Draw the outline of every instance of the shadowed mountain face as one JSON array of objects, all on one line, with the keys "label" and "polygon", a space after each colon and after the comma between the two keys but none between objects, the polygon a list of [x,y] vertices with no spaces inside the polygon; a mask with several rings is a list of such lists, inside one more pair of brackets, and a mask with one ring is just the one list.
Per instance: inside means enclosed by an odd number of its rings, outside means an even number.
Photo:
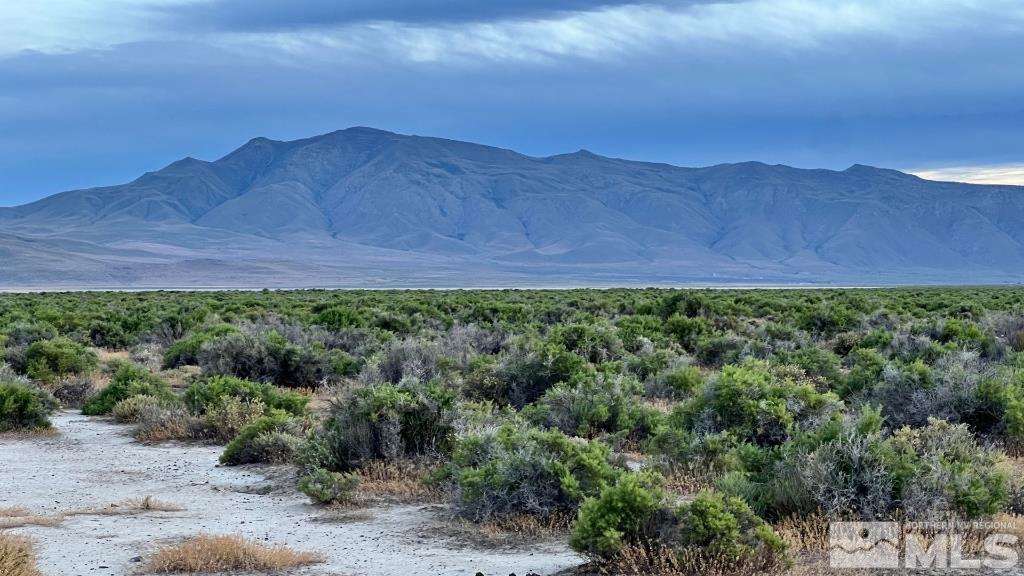
[{"label": "shadowed mountain face", "polygon": [[542,159],[475,144],[356,128],[290,143],[257,138],[214,163],[187,158],[125,185],[68,192],[15,208],[0,209],[0,287],[138,286],[429,286],[790,282],[888,283],[903,282],[967,283],[1020,280],[1024,260],[1024,188],[932,182],[895,171],[856,165],[842,172],[745,163],[694,169],[606,158],[584,151]]}]

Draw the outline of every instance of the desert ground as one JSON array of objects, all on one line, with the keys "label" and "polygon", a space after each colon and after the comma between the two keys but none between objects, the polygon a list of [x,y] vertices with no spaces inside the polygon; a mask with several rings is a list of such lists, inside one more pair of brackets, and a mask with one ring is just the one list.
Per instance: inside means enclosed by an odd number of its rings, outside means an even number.
[{"label": "desert ground", "polygon": [[[131,439],[129,427],[67,410],[52,418],[56,432],[46,436],[0,437],[0,486],[4,487],[0,508],[21,507],[36,515],[56,518],[52,526],[24,526],[13,531],[33,538],[40,568],[45,575],[124,575],[138,570],[141,563],[157,546],[199,534],[239,534],[258,541],[322,553],[324,562],[292,572],[297,575],[461,574],[553,574],[583,562],[563,541],[535,542],[519,549],[502,545],[480,546],[461,535],[443,506],[434,504],[379,504],[333,511],[315,507],[295,489],[287,468],[270,466],[226,467],[218,465],[219,447],[178,444],[143,445]],[[178,511],[118,511],[109,506],[148,497],[182,508]]]}]

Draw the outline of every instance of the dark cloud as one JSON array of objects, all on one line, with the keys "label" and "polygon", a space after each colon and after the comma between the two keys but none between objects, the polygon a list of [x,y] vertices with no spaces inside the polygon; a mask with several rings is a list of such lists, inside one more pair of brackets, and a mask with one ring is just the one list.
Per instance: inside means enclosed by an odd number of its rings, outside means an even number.
[{"label": "dark cloud", "polygon": [[171,15],[188,25],[211,29],[261,31],[333,26],[372,21],[387,21],[428,24],[451,23],[505,19],[526,19],[626,5],[649,4],[680,6],[717,2],[712,0],[382,0],[213,0],[205,3],[174,7]]},{"label": "dark cloud", "polygon": [[911,43],[902,37],[835,36],[817,46],[779,49],[721,43],[695,50],[671,45],[605,60],[589,59],[556,60],[539,65],[513,59],[466,66],[408,60],[375,45],[362,46],[357,58],[312,47],[313,54],[278,56],[272,47],[197,40],[125,44],[101,50],[56,54],[24,54],[0,59],[0,206],[19,203],[66,189],[123,182],[187,155],[213,160],[255,136],[292,140],[355,125],[474,141],[544,155],[586,148],[608,155],[692,165],[749,160],[842,169],[856,162],[897,168],[1011,162],[1024,158],[1024,76],[1019,74],[1019,54],[1024,53],[1024,36],[978,26],[919,36]]}]

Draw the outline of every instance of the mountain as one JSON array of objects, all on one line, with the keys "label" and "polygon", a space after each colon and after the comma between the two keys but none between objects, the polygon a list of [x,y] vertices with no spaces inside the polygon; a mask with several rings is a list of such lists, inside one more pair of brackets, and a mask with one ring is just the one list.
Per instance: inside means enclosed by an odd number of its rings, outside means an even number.
[{"label": "mountain", "polygon": [[188,157],[125,185],[64,192],[30,204],[0,210],[0,287],[383,286],[575,285],[694,283],[841,283],[848,284],[1017,282],[1024,274],[1024,188],[926,181],[897,171],[856,165],[842,171],[808,170],[753,162],[694,168],[607,158],[586,151],[540,158],[492,147],[442,139],[402,135],[366,128],[353,128],[290,143],[257,138],[212,163]]}]

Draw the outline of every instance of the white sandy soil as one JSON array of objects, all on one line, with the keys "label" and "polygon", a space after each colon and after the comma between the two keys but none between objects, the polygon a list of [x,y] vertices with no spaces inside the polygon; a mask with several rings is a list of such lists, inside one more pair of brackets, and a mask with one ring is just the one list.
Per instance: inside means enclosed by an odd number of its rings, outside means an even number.
[{"label": "white sandy soil", "polygon": [[52,418],[60,435],[37,438],[0,438],[0,507],[23,506],[43,515],[75,509],[102,507],[128,499],[149,496],[184,507],[182,512],[148,512],[137,515],[107,516],[99,515],[69,516],[59,527],[26,527],[12,530],[33,537],[43,573],[56,576],[94,576],[135,574],[139,569],[139,561],[158,545],[198,534],[239,534],[252,539],[323,553],[328,562],[292,572],[297,575],[475,575],[524,575],[531,571],[547,576],[583,562],[562,542],[538,542],[527,550],[483,549],[456,538],[442,528],[447,514],[442,506],[391,505],[340,515],[332,520],[279,477],[274,468],[217,467],[220,448],[170,444],[151,446],[135,443],[129,435],[130,428],[69,411]]}]

